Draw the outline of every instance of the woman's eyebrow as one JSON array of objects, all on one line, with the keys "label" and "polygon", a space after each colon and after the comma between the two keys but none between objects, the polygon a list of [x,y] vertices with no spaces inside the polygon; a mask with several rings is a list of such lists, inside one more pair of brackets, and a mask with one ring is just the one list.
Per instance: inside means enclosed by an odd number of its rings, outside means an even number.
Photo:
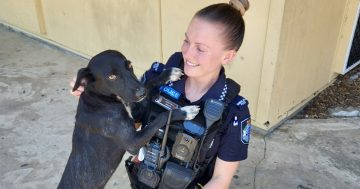
[{"label": "woman's eyebrow", "polygon": [[[205,47],[208,48],[210,47],[208,46],[207,45],[203,43],[195,42],[196,45],[200,45]],[[186,40],[189,40],[189,38],[186,32],[185,31],[185,36]]]}]

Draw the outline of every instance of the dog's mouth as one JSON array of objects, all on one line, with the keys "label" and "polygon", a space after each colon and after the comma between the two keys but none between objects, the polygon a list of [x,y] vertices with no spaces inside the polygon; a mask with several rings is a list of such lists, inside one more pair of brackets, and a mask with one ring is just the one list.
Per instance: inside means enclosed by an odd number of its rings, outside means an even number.
[{"label": "dog's mouth", "polygon": [[141,95],[141,96],[137,98],[136,102],[139,102],[145,99],[146,97],[146,95]]},{"label": "dog's mouth", "polygon": [[[137,97],[135,101],[133,102],[140,102],[146,98],[146,95],[142,95],[142,96]],[[116,95],[116,98],[120,101],[124,103],[125,102],[124,98],[123,98],[120,96]]]}]

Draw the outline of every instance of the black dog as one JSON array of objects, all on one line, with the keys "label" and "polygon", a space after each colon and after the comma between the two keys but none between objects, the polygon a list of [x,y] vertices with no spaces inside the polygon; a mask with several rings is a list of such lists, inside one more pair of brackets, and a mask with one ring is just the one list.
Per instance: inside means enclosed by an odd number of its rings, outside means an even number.
[{"label": "black dog", "polygon": [[[87,84],[84,92],[81,94],[77,110],[75,126],[73,134],[72,150],[58,188],[63,189],[86,189],[103,188],[121,161],[125,152],[128,151],[134,154],[142,146],[147,143],[156,132],[160,128],[166,124],[169,112],[165,112],[160,115],[146,127],[137,132],[134,128],[135,122],[132,116],[131,109],[131,103],[139,103],[142,99],[146,105],[146,91],[170,80],[177,80],[183,73],[177,68],[165,70],[160,76],[149,83],[146,87],[142,86],[135,76],[130,62],[119,52],[111,50],[107,50],[93,57],[86,68],[83,68],[78,71],[77,79],[73,90],[76,90],[80,85],[82,80],[85,79]],[[179,109],[173,109],[171,120],[182,120],[194,118],[198,112],[198,108],[194,106],[190,106]]]}]

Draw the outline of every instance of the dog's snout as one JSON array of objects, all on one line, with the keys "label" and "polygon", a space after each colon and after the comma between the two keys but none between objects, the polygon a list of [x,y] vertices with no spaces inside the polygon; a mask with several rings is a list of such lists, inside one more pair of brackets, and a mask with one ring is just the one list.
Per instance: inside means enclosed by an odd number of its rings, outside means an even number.
[{"label": "dog's snout", "polygon": [[144,87],[140,87],[136,89],[136,93],[135,94],[137,98],[142,98],[146,95],[146,91]]}]

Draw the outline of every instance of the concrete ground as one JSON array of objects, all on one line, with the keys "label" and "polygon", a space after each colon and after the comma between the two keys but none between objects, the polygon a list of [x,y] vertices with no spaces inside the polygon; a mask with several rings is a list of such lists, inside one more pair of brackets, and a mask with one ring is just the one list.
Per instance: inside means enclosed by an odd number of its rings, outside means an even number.
[{"label": "concrete ground", "polygon": [[[68,83],[80,67],[84,67],[88,60],[51,46],[0,26],[0,162],[0,188],[9,189],[21,189],[56,188],[64,168],[71,149],[71,142],[77,98],[70,95]],[[264,137],[253,133],[249,149],[249,158],[242,162],[232,182],[231,189],[347,189],[360,188],[360,118],[339,119],[307,120],[289,120],[273,132]],[[106,186],[106,189],[130,189],[123,162]]]}]

